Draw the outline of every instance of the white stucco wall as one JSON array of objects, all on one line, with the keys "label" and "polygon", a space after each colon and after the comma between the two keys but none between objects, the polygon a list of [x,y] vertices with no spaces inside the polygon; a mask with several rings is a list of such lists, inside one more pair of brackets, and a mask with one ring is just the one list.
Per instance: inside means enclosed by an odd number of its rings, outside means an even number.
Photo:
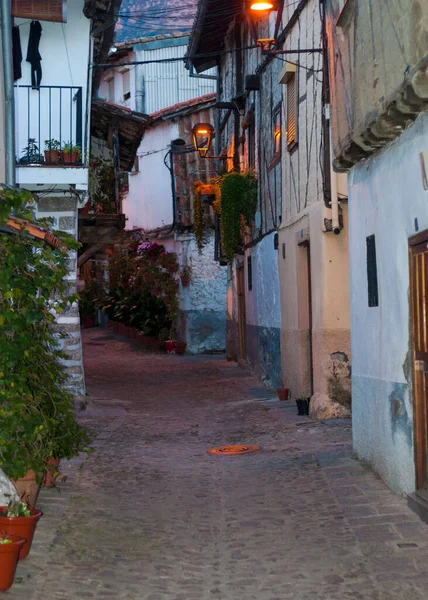
[{"label": "white stucco wall", "polygon": [[[42,59],[42,75],[41,86],[82,86],[82,107],[83,119],[85,123],[90,43],[90,22],[83,14],[83,0],[75,0],[68,3],[68,23],[58,23],[41,21],[42,33],[39,48]],[[30,128],[28,131],[28,89],[17,87],[15,91],[16,113],[16,153],[18,157],[22,155],[22,150],[26,145],[29,137],[36,138],[42,154],[44,149],[44,141],[51,137],[64,143],[72,139],[75,144],[76,102],[67,90],[62,92],[62,114],[60,120],[59,90],[51,90],[51,131],[49,131],[49,90],[41,88],[40,93],[40,112],[41,116],[40,129],[38,121],[39,91],[29,89],[31,112]],[[23,57],[22,66],[22,78],[15,82],[15,86],[31,85],[31,65],[26,61],[30,24],[28,19],[15,19],[16,25],[20,26],[21,49]],[[73,118],[70,132],[70,110]]]},{"label": "white stucco wall", "polygon": [[[396,141],[370,160],[351,170],[349,182],[350,217],[351,315],[353,370],[353,386],[354,442],[357,452],[363,459],[368,460],[394,490],[405,493],[414,492],[415,482],[413,451],[413,419],[410,375],[404,367],[409,350],[409,287],[408,238],[428,228],[428,193],[423,188],[418,152],[428,149],[428,115],[421,115],[414,124]],[[379,307],[368,308],[366,261],[366,237],[375,234],[379,290]],[[398,416],[393,416],[392,403],[397,400],[401,403]]]},{"label": "white stucco wall", "polygon": [[168,151],[171,141],[179,137],[178,124],[171,121],[167,121],[149,129],[145,134],[137,154],[139,161],[139,173],[129,175],[129,191],[123,203],[123,210],[127,217],[127,229],[142,228],[147,230],[173,224],[172,194],[170,173],[163,160]]}]

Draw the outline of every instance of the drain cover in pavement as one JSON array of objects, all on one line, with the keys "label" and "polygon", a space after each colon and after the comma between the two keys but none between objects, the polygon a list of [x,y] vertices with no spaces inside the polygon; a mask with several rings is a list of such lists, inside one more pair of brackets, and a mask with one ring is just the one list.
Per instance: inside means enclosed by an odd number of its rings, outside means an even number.
[{"label": "drain cover in pavement", "polygon": [[261,450],[261,447],[257,446],[245,445],[235,445],[231,446],[223,446],[211,449],[206,452],[214,455],[236,455],[250,453],[255,452]]}]

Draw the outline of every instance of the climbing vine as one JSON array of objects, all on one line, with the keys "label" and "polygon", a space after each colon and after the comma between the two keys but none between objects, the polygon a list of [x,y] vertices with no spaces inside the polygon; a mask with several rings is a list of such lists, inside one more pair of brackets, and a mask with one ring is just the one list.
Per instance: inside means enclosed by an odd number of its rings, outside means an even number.
[{"label": "climbing vine", "polygon": [[220,193],[216,194],[215,209],[220,216],[222,249],[224,256],[227,260],[232,260],[234,255],[241,248],[246,225],[250,226],[257,207],[257,181],[254,172],[250,171],[242,173],[233,172],[223,175],[219,183]]},{"label": "climbing vine", "polygon": [[194,183],[194,230],[197,246],[200,253],[202,250],[204,238],[204,231],[205,227],[203,211],[201,200],[201,196],[202,188],[203,184],[199,181]]}]

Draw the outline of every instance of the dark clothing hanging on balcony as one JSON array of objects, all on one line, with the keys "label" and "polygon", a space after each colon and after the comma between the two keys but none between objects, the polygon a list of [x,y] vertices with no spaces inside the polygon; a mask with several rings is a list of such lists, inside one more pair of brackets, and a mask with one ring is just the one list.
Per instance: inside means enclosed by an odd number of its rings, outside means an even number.
[{"label": "dark clothing hanging on balcony", "polygon": [[21,65],[23,56],[22,56],[20,36],[19,28],[20,27],[16,26],[12,28],[12,43],[13,65],[13,70],[14,82],[22,77],[22,70]]},{"label": "dark clothing hanging on balcony", "polygon": [[30,33],[29,37],[26,61],[31,63],[31,84],[33,88],[39,88],[41,83],[42,73],[41,62],[42,58],[39,52],[39,44],[42,32],[42,28],[39,21],[32,21],[30,27]]}]

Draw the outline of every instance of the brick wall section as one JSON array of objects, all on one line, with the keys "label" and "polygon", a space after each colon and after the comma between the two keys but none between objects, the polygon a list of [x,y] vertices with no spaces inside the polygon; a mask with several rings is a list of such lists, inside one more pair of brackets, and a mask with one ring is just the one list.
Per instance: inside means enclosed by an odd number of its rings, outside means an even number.
[{"label": "brick wall section", "polygon": [[[68,359],[64,363],[68,376],[67,388],[80,403],[85,396],[85,386],[79,313],[78,304],[75,303],[57,317],[57,321],[55,326],[56,338],[59,346],[68,355]],[[41,198],[38,202],[38,217],[54,217],[54,228],[64,231],[77,238],[77,199],[70,196],[65,195],[56,197],[52,196]],[[71,251],[68,263],[69,273],[67,277],[72,294],[77,290],[77,251]]]}]

